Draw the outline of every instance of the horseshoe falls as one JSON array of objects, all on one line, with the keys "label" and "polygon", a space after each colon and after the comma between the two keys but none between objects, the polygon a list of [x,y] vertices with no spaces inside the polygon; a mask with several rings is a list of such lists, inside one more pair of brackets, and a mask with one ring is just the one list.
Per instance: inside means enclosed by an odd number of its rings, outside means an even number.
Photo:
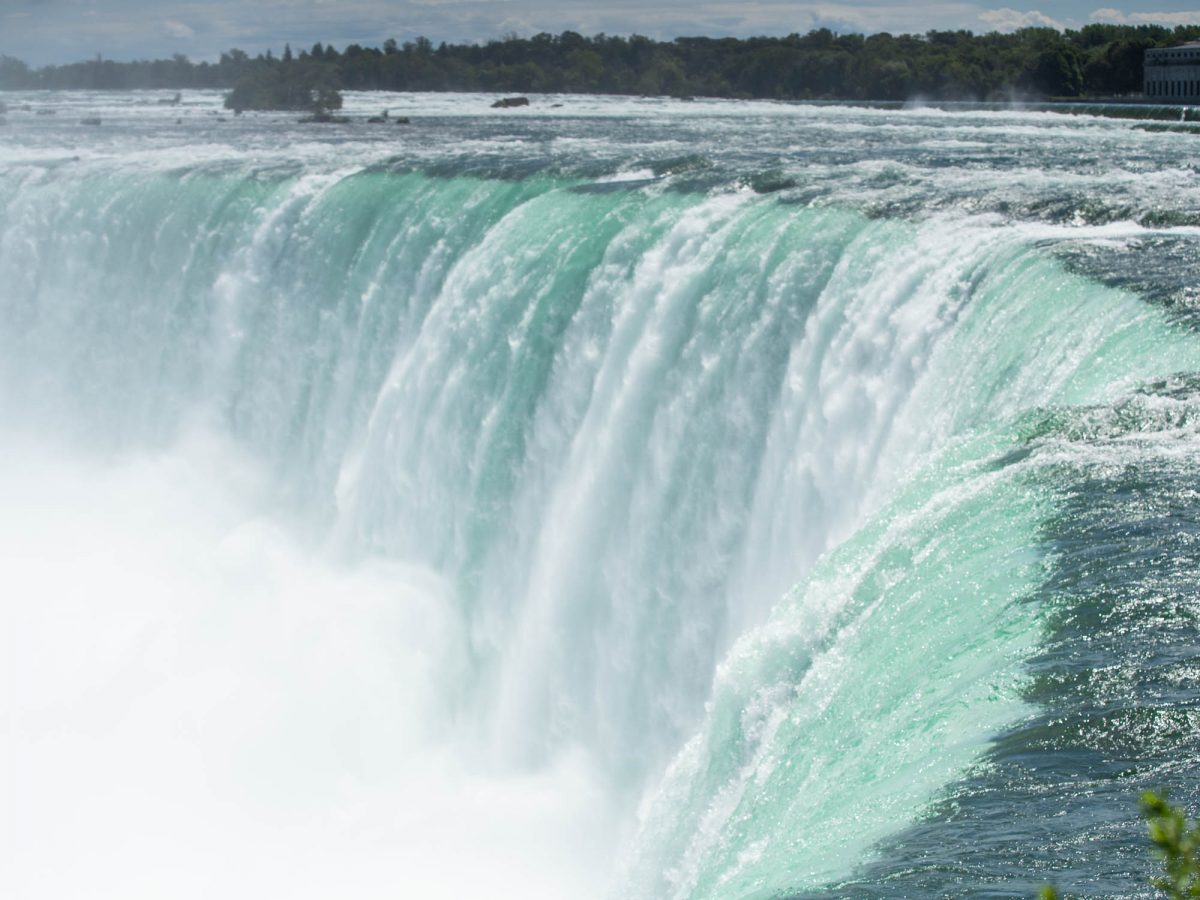
[{"label": "horseshoe falls", "polygon": [[[1120,120],[996,109],[932,110],[590,97],[536,97],[528,110],[490,110],[486,96],[348,94],[349,125],[303,126],[286,114],[224,118],[218,93],[193,92],[172,108],[143,93],[16,93],[0,147],[0,567],[3,619],[3,893],[20,898],[794,898],[1031,897],[1044,882],[1083,897],[1148,897],[1154,868],[1136,806],[1141,790],[1165,788],[1193,811],[1200,800],[1200,491],[1200,185],[1192,135]],[[412,119],[405,127],[361,122],[383,105]]]}]

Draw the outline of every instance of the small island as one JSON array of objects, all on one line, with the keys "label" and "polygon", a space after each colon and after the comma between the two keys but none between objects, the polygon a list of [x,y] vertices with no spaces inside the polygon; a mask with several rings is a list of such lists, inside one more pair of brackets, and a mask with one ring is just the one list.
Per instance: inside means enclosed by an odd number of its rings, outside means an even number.
[{"label": "small island", "polygon": [[308,53],[297,59],[287,44],[280,60],[257,66],[239,77],[224,102],[225,107],[239,113],[249,110],[289,110],[309,112],[314,120],[330,119],[332,112],[341,108],[343,101],[337,86],[340,79],[336,66]]}]

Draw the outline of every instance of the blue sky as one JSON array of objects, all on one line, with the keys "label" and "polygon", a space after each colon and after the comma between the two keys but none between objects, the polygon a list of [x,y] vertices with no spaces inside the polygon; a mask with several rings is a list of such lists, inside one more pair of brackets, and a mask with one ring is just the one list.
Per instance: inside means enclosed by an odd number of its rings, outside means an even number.
[{"label": "blue sky", "polygon": [[866,0],[863,4],[775,0],[0,0],[0,52],[36,64],[76,61],[100,54],[113,59],[155,58],[183,52],[194,60],[213,59],[222,51],[236,46],[253,54],[288,43],[301,48],[320,40],[342,47],[353,42],[376,46],[390,36],[402,41],[424,34],[435,41],[480,41],[513,33],[522,35],[571,29],[582,33],[643,34],[662,39],[683,35],[780,35],[825,26],[840,32],[923,32],[930,29],[967,28],[977,32],[1012,29],[1026,25],[1077,27],[1093,21],[1200,25],[1200,10],[1192,0],[1089,0],[980,3],[927,0]]}]

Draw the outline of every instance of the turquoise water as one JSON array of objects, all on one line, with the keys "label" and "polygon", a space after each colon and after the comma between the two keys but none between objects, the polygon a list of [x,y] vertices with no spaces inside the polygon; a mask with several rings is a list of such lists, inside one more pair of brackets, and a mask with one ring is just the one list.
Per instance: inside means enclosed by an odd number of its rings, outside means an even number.
[{"label": "turquoise water", "polygon": [[[1189,136],[1140,132],[1129,123],[1021,112],[954,112],[548,97],[509,117],[470,97],[385,97],[413,126],[302,128],[284,116],[225,121],[211,93],[164,112],[134,95],[19,95],[0,160],[1,557],[14,588],[4,602],[12,645],[6,729],[12,882],[21,896],[299,896],[492,895],[711,898],[802,896],[1030,896],[1045,880],[1089,896],[1143,896],[1152,863],[1140,844],[1136,794],[1151,785],[1194,800],[1196,431],[1196,173],[1179,150]],[[71,116],[99,111],[104,127],[81,131]],[[350,110],[372,111],[380,97],[353,95]]]}]

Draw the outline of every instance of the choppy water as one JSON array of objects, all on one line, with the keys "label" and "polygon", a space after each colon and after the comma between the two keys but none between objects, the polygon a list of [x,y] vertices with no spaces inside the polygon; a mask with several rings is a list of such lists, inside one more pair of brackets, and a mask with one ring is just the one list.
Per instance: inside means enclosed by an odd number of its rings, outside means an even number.
[{"label": "choppy water", "polygon": [[10,664],[5,670],[6,878],[21,897],[398,896],[799,897],[1030,896],[1047,880],[1085,896],[1143,897],[1153,864],[1142,839],[1135,797],[1148,786],[1197,802],[1197,609],[1200,203],[1195,134],[1143,130],[1127,121],[1010,111],[881,110],[757,103],[537,96],[529,109],[493,111],[475,95],[348,95],[348,114],[410,116],[410,124],[301,126],[292,115],[225,116],[216,93],[167,108],[152,94],[12,94],[0,141],[0,561]]}]

